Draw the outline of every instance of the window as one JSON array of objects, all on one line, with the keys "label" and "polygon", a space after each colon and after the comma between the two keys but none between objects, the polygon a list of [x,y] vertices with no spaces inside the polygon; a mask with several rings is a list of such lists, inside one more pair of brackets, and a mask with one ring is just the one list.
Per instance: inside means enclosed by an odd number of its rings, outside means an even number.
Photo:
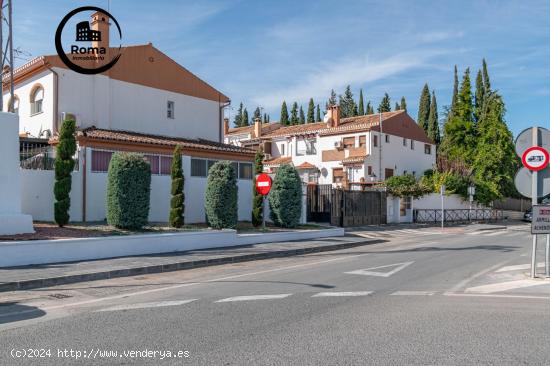
[{"label": "window", "polygon": [[367,174],[368,176],[372,176],[372,166],[369,165],[367,168]]},{"label": "window", "polygon": [[240,179],[244,179],[251,180],[253,176],[252,169],[252,164],[250,163],[241,163],[243,162],[239,163],[239,177]]},{"label": "window", "polygon": [[431,145],[429,144],[425,144],[424,146],[425,150],[425,154],[431,155]]},{"label": "window", "polygon": [[207,175],[210,169],[217,161],[212,160],[208,160],[207,163]]},{"label": "window", "polygon": [[410,210],[411,208],[411,197],[404,197],[400,199],[400,216],[406,216],[407,210]]},{"label": "window", "polygon": [[365,147],[366,145],[366,136],[362,135],[364,136],[359,136],[359,146],[361,147]]},{"label": "window", "polygon": [[192,157],[191,162],[191,176],[196,177],[206,177],[207,175],[207,161],[203,159],[193,159]]},{"label": "window", "polygon": [[174,119],[174,112],[175,114],[174,108],[175,106],[173,101],[168,101],[167,104],[167,118]]},{"label": "window", "polygon": [[347,137],[343,139],[343,145],[344,149],[347,149],[355,147],[355,137]]},{"label": "window", "polygon": [[378,137],[379,136],[375,135],[373,137],[373,145],[374,147],[378,147]]},{"label": "window", "polygon": [[405,138],[403,138],[403,146],[407,147],[405,146],[407,146],[407,139]]},{"label": "window", "polygon": [[172,157],[170,156],[161,156],[160,159],[160,174],[163,175],[170,175],[171,173]]},{"label": "window", "polygon": [[100,173],[109,171],[108,170],[109,165],[113,151],[92,150],[91,159],[91,171]]},{"label": "window", "polygon": [[[19,98],[16,96],[14,96],[13,103],[13,110],[12,112],[18,115],[19,113]],[[11,102],[11,98],[8,102],[7,108],[5,108],[9,111],[10,106]]]},{"label": "window", "polygon": [[304,155],[316,155],[316,139],[298,139],[297,142],[297,150],[296,154],[299,156]]},{"label": "window", "polygon": [[385,168],[385,179],[387,179],[393,176],[394,174],[394,170],[389,168]]},{"label": "window", "polygon": [[411,139],[411,145],[410,143],[411,150],[414,150],[414,140]]},{"label": "window", "polygon": [[281,150],[280,148],[281,152],[281,156],[285,156],[285,147],[284,143],[282,144],[281,145]]},{"label": "window", "polygon": [[[144,158],[149,162],[151,169],[151,175],[171,175],[172,156],[153,154],[143,154]],[[111,158],[114,151],[97,150],[93,149],[91,152],[91,172],[96,173],[106,173],[108,170]]]},{"label": "window", "polygon": [[387,133],[385,136],[385,142],[388,143],[390,142],[390,137]]},{"label": "window", "polygon": [[43,99],[44,95],[44,89],[40,86],[36,86],[31,93],[31,99],[30,97],[31,107],[31,115],[37,114],[42,112]]},{"label": "window", "polygon": [[334,168],[333,171],[333,183],[341,183],[344,175],[343,168]]}]

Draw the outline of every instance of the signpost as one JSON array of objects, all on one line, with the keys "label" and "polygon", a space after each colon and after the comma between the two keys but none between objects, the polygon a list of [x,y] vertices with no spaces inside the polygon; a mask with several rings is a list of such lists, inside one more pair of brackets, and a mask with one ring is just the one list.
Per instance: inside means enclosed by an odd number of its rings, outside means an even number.
[{"label": "signpost", "polygon": [[[522,131],[515,141],[516,153],[521,157],[523,166],[518,172],[514,180],[517,190],[524,196],[532,198],[533,215],[532,222],[532,231],[533,239],[532,244],[531,275],[532,279],[536,277],[536,266],[537,234],[547,234],[546,257],[546,275],[550,277],[550,223],[544,221],[547,219],[550,221],[550,206],[542,206],[538,205],[538,198],[543,197],[550,193],[550,168],[548,168],[550,157],[548,151],[550,148],[550,132],[546,129],[538,127],[533,127]],[[537,219],[535,219],[535,210],[537,210]]]},{"label": "signpost", "polygon": [[265,211],[266,203],[266,198],[272,186],[272,182],[271,177],[267,174],[263,173],[256,176],[256,190],[262,197],[262,228],[265,229],[266,225]]},{"label": "signpost", "polygon": [[446,187],[445,185],[441,185],[440,189],[441,199],[441,227],[443,230],[444,226],[445,213],[444,210],[444,197],[446,189]]}]

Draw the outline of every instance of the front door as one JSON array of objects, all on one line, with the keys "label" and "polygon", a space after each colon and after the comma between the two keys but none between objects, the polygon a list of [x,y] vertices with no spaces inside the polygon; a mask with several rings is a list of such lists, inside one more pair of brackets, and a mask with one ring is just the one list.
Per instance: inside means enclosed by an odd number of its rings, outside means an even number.
[{"label": "front door", "polygon": [[385,171],[385,179],[387,179],[393,176],[394,174],[394,170],[392,169],[386,168]]}]

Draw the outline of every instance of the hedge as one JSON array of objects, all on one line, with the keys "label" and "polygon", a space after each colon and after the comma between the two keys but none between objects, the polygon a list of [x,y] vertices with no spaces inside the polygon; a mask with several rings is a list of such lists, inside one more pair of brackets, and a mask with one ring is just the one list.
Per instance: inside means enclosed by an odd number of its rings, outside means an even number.
[{"label": "hedge", "polygon": [[218,161],[210,169],[208,173],[207,185],[205,195],[205,208],[206,218],[209,226],[215,229],[232,228],[236,227],[238,220],[238,191],[236,173],[231,163],[227,161]]},{"label": "hedge", "polygon": [[268,197],[270,206],[270,216],[273,222],[279,226],[292,228],[298,225],[301,217],[302,201],[302,183],[299,175],[296,169],[289,165],[283,165],[278,168],[270,193]]},{"label": "hedge", "polygon": [[76,151],[76,141],[74,136],[76,123],[74,117],[70,116],[64,120],[60,130],[59,138],[59,142],[56,149],[56,156],[54,164],[55,175],[54,192],[54,220],[61,228],[69,222],[70,196],[72,181],[71,175],[75,164],[73,157]]}]

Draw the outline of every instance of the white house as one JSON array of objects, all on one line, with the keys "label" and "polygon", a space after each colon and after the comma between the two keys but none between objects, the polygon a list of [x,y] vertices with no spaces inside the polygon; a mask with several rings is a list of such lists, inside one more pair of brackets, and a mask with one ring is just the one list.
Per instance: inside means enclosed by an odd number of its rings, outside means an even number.
[{"label": "white house", "polygon": [[[95,221],[105,219],[105,191],[107,166],[114,151],[131,151],[145,154],[153,170],[150,221],[167,221],[169,204],[171,154],[176,145],[182,145],[184,166],[187,222],[204,222],[203,198],[208,168],[217,160],[228,160],[234,162],[239,178],[239,219],[250,220],[251,204],[253,150],[223,143],[223,109],[231,103],[229,98],[176,62],[150,44],[122,47],[122,55],[114,67],[107,71],[96,75],[84,75],[72,71],[55,55],[38,57],[14,70],[15,87],[13,109],[20,119],[19,131],[24,154],[22,165],[37,168],[32,162],[48,160],[50,152],[44,145],[57,143],[57,137],[64,115],[71,114],[77,118],[78,168],[74,173],[71,197],[71,221]],[[37,220],[51,220],[53,216],[53,172],[23,169],[23,212],[31,214]],[[97,12],[93,16],[92,29],[108,34],[109,18]],[[4,111],[11,103],[8,91],[4,87]],[[104,37],[104,46],[108,48],[108,37]]]},{"label": "white house", "polygon": [[404,111],[397,111],[378,114],[344,118],[340,118],[339,106],[332,106],[325,117],[325,122],[312,123],[282,127],[279,123],[262,123],[257,121],[251,126],[229,129],[228,120],[225,121],[225,142],[239,146],[257,148],[261,146],[266,154],[265,166],[268,171],[272,171],[282,164],[293,164],[301,173],[304,182],[323,184],[341,184],[345,178],[351,183],[367,185],[382,181],[391,176],[408,173],[420,176],[435,165],[436,146],[427,136],[422,128]]}]

